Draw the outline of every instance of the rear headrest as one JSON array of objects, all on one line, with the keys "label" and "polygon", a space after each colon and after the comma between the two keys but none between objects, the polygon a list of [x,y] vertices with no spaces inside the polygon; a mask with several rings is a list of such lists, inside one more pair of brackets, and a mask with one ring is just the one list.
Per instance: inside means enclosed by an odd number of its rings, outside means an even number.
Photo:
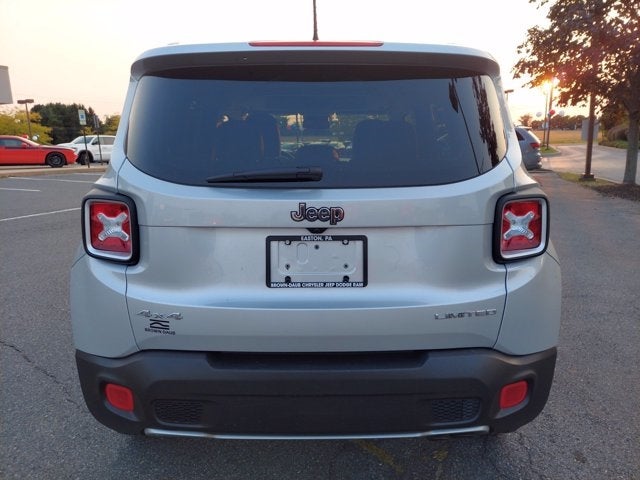
[{"label": "rear headrest", "polygon": [[281,152],[281,141],[279,127],[276,119],[270,114],[262,112],[251,112],[245,122],[255,126],[259,131],[262,139],[263,153],[264,158],[267,159],[278,158]]},{"label": "rear headrest", "polygon": [[277,159],[281,151],[281,146],[279,129],[276,119],[267,113],[258,112],[249,114],[245,120],[231,120],[223,122],[217,127],[215,137],[215,158],[222,163],[232,163],[236,166],[253,167],[266,159]]},{"label": "rear headrest", "polygon": [[263,146],[262,139],[259,128],[254,124],[241,120],[230,120],[220,124],[216,129],[214,146],[216,161],[229,166],[240,167],[250,167],[256,163],[261,161],[263,157]]},{"label": "rear headrest", "polygon": [[414,161],[417,155],[416,138],[415,130],[412,125],[403,121],[385,121],[374,119],[368,119],[360,122],[355,128],[352,147],[352,160],[360,162],[364,162],[372,166],[390,166],[399,161]]},{"label": "rear headrest", "polygon": [[330,145],[326,144],[307,144],[298,149],[295,156],[296,160],[302,165],[316,165],[320,166],[337,162],[339,159],[338,151]]}]

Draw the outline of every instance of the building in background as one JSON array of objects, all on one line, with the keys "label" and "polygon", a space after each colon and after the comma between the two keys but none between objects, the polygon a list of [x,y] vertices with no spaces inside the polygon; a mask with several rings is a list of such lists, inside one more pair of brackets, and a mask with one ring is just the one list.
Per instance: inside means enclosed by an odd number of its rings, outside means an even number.
[{"label": "building in background", "polygon": [[9,76],[8,67],[0,65],[0,104],[12,104],[13,102],[10,83]]}]

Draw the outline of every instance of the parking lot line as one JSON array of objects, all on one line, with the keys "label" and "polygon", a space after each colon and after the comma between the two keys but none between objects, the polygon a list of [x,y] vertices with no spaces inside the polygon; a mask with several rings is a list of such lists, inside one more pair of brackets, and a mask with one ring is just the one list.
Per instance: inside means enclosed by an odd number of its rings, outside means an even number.
[{"label": "parking lot line", "polygon": [[80,183],[86,183],[91,184],[95,183],[94,181],[76,180],[60,179],[46,178],[42,178],[42,176],[37,176],[35,177],[8,177],[11,179],[27,180],[38,181],[50,181],[57,182]]},{"label": "parking lot line", "polygon": [[33,189],[29,189],[11,188],[0,188],[0,190],[13,191],[33,192],[39,192],[42,190]]},{"label": "parking lot line", "polygon": [[39,213],[15,217],[6,218],[0,219],[0,222],[4,222],[8,221],[24,219],[30,218],[50,215],[80,210],[80,206],[75,208],[65,209],[56,211]]}]

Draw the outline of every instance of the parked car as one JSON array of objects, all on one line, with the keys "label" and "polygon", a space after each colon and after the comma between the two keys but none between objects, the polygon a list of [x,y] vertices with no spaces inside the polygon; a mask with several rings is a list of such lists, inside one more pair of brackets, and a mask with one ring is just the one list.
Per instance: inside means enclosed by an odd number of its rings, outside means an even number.
[{"label": "parked car", "polygon": [[70,142],[65,142],[56,144],[59,146],[63,146],[72,147],[75,145],[84,144],[86,138],[86,142],[89,143],[94,139],[96,138],[96,135],[87,135],[85,136],[79,136],[75,138]]},{"label": "parked car", "polygon": [[549,200],[522,165],[516,133],[506,113],[498,64],[488,53],[462,47],[401,44],[304,42],[169,46],[146,52],[132,65],[129,90],[109,168],[82,201],[82,241],[71,270],[71,314],[79,379],[88,408],[100,422],[121,433],[212,438],[322,438],[451,436],[511,432],[535,418],[543,409],[553,381],[560,320],[561,285],[559,259],[549,239]]},{"label": "parked car", "polygon": [[19,136],[5,135],[0,135],[0,165],[48,165],[55,168],[61,167],[75,162],[76,155],[73,149],[58,146],[42,145],[28,139]]},{"label": "parked car", "polygon": [[[81,164],[86,164],[87,160],[91,162],[106,161],[110,161],[115,136],[109,135],[86,135],[77,137],[69,143],[62,143],[57,145],[66,146],[73,148],[77,155],[77,162]],[[85,144],[86,137],[86,146]]]},{"label": "parked car", "polygon": [[542,167],[542,156],[540,150],[541,143],[537,136],[535,135],[530,127],[516,126],[515,130],[521,150],[523,162],[528,170],[538,169]]}]

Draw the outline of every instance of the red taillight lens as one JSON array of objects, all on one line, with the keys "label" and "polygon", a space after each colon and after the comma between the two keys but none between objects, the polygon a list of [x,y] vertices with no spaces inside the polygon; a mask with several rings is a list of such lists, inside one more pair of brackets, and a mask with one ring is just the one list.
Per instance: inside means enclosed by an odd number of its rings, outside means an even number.
[{"label": "red taillight lens", "polygon": [[546,250],[548,235],[548,206],[545,197],[505,199],[498,204],[496,229],[495,252],[496,261],[505,261],[539,255]]},{"label": "red taillight lens", "polygon": [[503,209],[502,222],[501,251],[505,252],[536,248],[540,245],[541,241],[542,225],[542,205],[536,201],[517,201],[506,204]]},{"label": "red taillight lens", "polygon": [[87,198],[83,205],[83,232],[85,248],[91,256],[122,262],[131,263],[135,262],[137,233],[136,227],[135,208],[130,200],[115,200],[104,198]]},{"label": "red taillight lens", "polygon": [[526,399],[528,392],[528,384],[525,380],[517,382],[505,386],[501,389],[500,396],[500,404],[499,402],[500,409],[505,409],[514,407],[522,403]]},{"label": "red taillight lens", "polygon": [[96,202],[89,205],[90,232],[91,246],[98,250],[113,252],[130,255],[132,250],[131,236],[130,213],[127,204],[108,202]]},{"label": "red taillight lens", "polygon": [[539,149],[540,147],[540,143],[536,142],[531,142],[530,145],[533,149]]},{"label": "red taillight lens", "polygon": [[134,401],[133,392],[128,388],[120,385],[108,383],[105,387],[105,396],[109,404],[118,409],[130,412],[134,410]]}]

